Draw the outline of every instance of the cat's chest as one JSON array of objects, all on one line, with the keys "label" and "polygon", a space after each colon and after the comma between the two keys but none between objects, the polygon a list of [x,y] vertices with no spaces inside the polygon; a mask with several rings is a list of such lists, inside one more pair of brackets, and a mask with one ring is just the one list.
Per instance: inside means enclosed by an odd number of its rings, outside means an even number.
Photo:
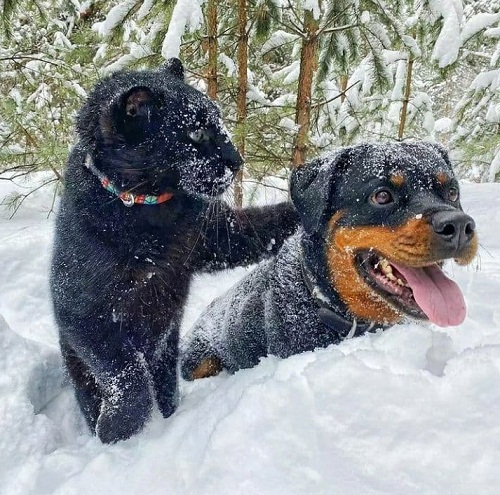
[{"label": "cat's chest", "polygon": [[157,257],[152,255],[141,258],[134,256],[125,266],[118,267],[119,279],[118,290],[114,291],[112,297],[112,306],[115,313],[128,320],[133,319],[134,321],[138,318],[146,324],[156,321],[158,324],[162,324],[181,310],[187,296],[191,277],[191,273],[171,263],[165,256]]},{"label": "cat's chest", "polygon": [[176,225],[164,226],[159,230],[154,229],[142,232],[139,236],[129,242],[123,249],[121,258],[122,274],[123,279],[129,281],[129,285],[135,289],[147,292],[151,289],[158,297],[170,294],[179,295],[185,293],[191,277],[194,271],[193,263],[196,249],[198,244],[203,242],[203,235],[184,219]]},{"label": "cat's chest", "polygon": [[122,301],[136,300],[147,306],[169,299],[182,300],[186,295],[194,265],[193,261],[198,244],[203,242],[203,233],[198,225],[199,219],[185,208],[183,214],[176,214],[175,204],[165,206],[139,206],[102,219],[98,222],[94,221],[93,235],[95,250],[89,258],[89,267],[94,273],[96,263],[100,267],[97,276],[103,285],[109,287],[112,293],[118,293]]}]

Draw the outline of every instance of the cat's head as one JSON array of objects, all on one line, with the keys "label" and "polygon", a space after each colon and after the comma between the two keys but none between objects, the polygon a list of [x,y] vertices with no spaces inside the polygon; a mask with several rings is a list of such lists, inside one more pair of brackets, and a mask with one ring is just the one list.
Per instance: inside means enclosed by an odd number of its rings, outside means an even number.
[{"label": "cat's head", "polygon": [[99,169],[123,187],[135,187],[136,191],[157,194],[166,189],[180,190],[196,194],[218,195],[228,187],[242,164],[242,158],[230,139],[222,121],[219,107],[211,99],[184,82],[184,69],[179,59],[171,59],[157,70],[147,71],[119,72],[101,81],[89,96],[77,119],[77,131],[84,146],[93,156]]}]

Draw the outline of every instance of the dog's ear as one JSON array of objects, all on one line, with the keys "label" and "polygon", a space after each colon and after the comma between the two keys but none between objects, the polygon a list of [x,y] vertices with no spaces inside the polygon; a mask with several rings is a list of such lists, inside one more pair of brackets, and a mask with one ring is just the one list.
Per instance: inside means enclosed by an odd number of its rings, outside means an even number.
[{"label": "dog's ear", "polygon": [[318,158],[303,165],[298,166],[292,173],[290,187],[290,192],[292,200],[301,218],[302,224],[306,232],[313,233],[319,230],[323,216],[326,210],[331,187],[331,177],[328,177],[328,172],[323,168],[328,167],[328,162],[321,158]]},{"label": "dog's ear", "polygon": [[[111,117],[115,128],[118,133],[124,137],[127,142],[131,143],[143,141],[153,124],[156,108],[156,100],[153,91],[147,87],[143,86],[136,86],[126,91],[118,97],[112,105],[111,110]],[[107,130],[104,127],[103,132]]]},{"label": "dog's ear", "polygon": [[120,104],[123,117],[135,120],[137,120],[150,117],[154,99],[152,91],[149,88],[141,86],[137,86],[126,92],[121,98]]},{"label": "dog's ear", "polygon": [[185,74],[185,70],[183,65],[180,59],[173,57],[167,60],[162,67],[161,70],[165,71],[179,79],[184,80]]},{"label": "dog's ear", "polygon": [[439,155],[450,167],[452,166],[450,160],[448,152],[446,148],[440,144],[439,143],[423,141],[417,144],[422,147],[426,149]]},{"label": "dog's ear", "polygon": [[309,233],[314,233],[319,231],[325,220],[325,215],[331,210],[332,204],[332,195],[335,182],[344,172],[345,167],[348,162],[349,147],[332,154],[315,159],[295,169],[291,177],[290,192],[292,200],[301,218],[302,225],[305,231]]}]

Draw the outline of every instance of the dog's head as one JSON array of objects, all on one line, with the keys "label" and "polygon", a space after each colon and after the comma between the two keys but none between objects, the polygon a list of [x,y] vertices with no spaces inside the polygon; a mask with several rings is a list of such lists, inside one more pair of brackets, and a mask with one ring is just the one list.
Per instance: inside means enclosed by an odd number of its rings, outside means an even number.
[{"label": "dog's head", "polygon": [[292,176],[291,193],[293,201],[300,215],[305,234],[317,247],[329,286],[343,302],[354,317],[385,324],[392,324],[411,318],[431,321],[441,326],[456,325],[462,322],[465,316],[465,302],[458,286],[444,275],[441,269],[444,260],[451,259],[462,265],[470,263],[477,252],[477,237],[473,219],[464,213],[460,204],[459,186],[454,174],[446,151],[438,145],[423,142],[395,144],[366,144],[343,149],[331,155],[317,159],[298,168]]},{"label": "dog's head", "polygon": [[181,190],[192,193],[215,195],[225,190],[242,164],[242,158],[232,143],[223,125],[219,109],[213,101],[184,82],[184,69],[179,59],[171,59],[158,70],[126,72],[119,72],[101,81],[89,96],[77,119],[77,132],[86,149],[93,153],[104,172],[124,187],[138,187],[135,192],[140,192],[142,182],[148,193],[162,192],[166,188]]}]

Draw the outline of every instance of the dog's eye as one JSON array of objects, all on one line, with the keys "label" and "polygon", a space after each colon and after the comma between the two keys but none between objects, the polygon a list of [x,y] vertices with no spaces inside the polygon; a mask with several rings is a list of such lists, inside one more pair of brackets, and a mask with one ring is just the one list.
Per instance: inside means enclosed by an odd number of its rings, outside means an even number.
[{"label": "dog's eye", "polygon": [[190,140],[196,143],[200,143],[209,140],[209,136],[207,131],[204,129],[197,129],[188,132],[188,136]]},{"label": "dog's eye", "polygon": [[448,191],[448,200],[452,202],[454,202],[458,201],[459,197],[459,192],[458,188],[454,187],[451,187]]},{"label": "dog's eye", "polygon": [[371,197],[372,202],[373,202],[380,205],[386,205],[392,203],[394,200],[392,195],[391,192],[385,189],[381,189],[383,190],[376,191]]}]

